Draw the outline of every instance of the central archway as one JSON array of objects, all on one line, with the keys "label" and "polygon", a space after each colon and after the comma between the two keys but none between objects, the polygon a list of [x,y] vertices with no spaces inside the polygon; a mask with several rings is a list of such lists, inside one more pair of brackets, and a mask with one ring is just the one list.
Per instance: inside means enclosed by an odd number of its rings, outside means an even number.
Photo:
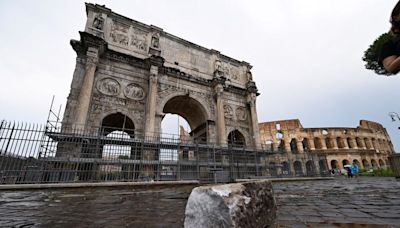
[{"label": "central archway", "polygon": [[178,115],[187,121],[190,127],[191,131],[189,133],[193,140],[197,142],[207,142],[208,129],[207,118],[207,113],[205,109],[201,103],[195,99],[187,95],[180,95],[170,98],[165,104],[163,108],[163,113],[168,114],[174,114]]}]

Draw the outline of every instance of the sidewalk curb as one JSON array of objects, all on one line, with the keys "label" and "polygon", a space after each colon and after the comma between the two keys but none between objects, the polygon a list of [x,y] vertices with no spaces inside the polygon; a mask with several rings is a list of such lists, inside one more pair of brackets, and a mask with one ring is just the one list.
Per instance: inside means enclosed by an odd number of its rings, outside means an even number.
[{"label": "sidewalk curb", "polygon": [[0,185],[0,190],[20,190],[41,189],[47,189],[70,188],[74,188],[97,187],[109,187],[140,186],[151,186],[174,185],[190,185],[199,184],[199,181],[157,181],[153,182],[109,182],[87,183],[65,183],[43,184],[18,184],[4,185]]},{"label": "sidewalk curb", "polygon": [[334,180],[334,177],[300,177],[296,178],[273,178],[255,179],[237,179],[234,181],[239,182],[244,182],[260,180],[268,180],[272,182],[284,182],[301,181],[309,181],[326,180]]}]

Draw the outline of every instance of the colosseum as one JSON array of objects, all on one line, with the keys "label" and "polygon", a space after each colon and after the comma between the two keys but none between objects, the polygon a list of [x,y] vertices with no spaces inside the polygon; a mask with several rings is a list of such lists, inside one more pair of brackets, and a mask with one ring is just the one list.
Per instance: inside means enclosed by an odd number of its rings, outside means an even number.
[{"label": "colosseum", "polygon": [[[389,165],[388,156],[394,153],[394,149],[389,136],[385,128],[380,124],[375,122],[364,120],[360,120],[359,126],[355,128],[345,128],[341,127],[327,128],[304,128],[298,119],[291,119],[259,123],[260,135],[261,140],[264,144],[264,149],[286,152],[278,156],[278,160],[282,161],[281,164],[283,174],[293,173],[297,175],[307,174],[311,172],[320,172],[332,169],[341,169],[345,165],[354,162],[361,168],[366,169],[382,167]],[[281,158],[279,156],[287,156]]]}]

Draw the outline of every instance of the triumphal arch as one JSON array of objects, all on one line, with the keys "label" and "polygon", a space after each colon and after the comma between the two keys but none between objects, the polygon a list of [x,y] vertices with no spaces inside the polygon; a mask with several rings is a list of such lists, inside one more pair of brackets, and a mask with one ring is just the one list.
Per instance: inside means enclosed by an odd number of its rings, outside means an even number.
[{"label": "triumphal arch", "polygon": [[201,142],[225,146],[231,142],[240,143],[249,147],[259,148],[260,144],[256,106],[257,89],[252,77],[250,64],[224,55],[217,51],[203,47],[168,33],[156,26],[144,24],[113,12],[105,6],[86,4],[87,19],[85,30],[80,33],[80,41],[72,40],[71,45],[77,54],[76,65],[63,119],[64,128],[79,129],[89,132],[102,128],[105,134],[111,132],[113,128],[124,128],[126,132],[135,137],[146,136],[154,137],[160,134],[162,120],[166,113],[177,114],[186,119],[191,128],[190,137]]}]

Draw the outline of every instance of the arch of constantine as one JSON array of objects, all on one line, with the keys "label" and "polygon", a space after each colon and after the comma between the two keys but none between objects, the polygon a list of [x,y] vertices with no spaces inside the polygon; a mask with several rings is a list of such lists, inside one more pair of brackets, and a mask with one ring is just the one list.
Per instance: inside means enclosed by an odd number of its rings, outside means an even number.
[{"label": "arch of constantine", "polygon": [[[174,178],[178,179],[182,177],[181,170],[193,176],[203,172],[205,176],[212,176],[214,171],[231,173],[230,179],[239,174],[244,177],[250,175],[279,175],[283,174],[312,175],[324,174],[328,169],[341,168],[345,164],[355,161],[362,167],[381,167],[388,164],[387,156],[394,152],[387,132],[380,124],[369,121],[362,120],[358,128],[303,128],[298,120],[290,120],[258,123],[256,101],[259,94],[251,72],[252,67],[249,63],[226,56],[215,50],[203,47],[168,33],[155,25],[147,25],[120,15],[103,6],[86,3],[87,20],[84,31],[80,32],[80,40],[71,40],[71,45],[77,55],[75,69],[62,123],[62,133],[79,133],[68,137],[51,136],[55,141],[59,140],[57,147],[57,157],[75,157],[87,159],[76,169],[86,170],[90,173],[108,168],[125,172],[127,179],[133,179],[131,175],[151,177],[167,176],[171,173],[178,173]],[[176,114],[184,118],[190,126],[190,132],[184,132],[185,139],[170,145],[163,145],[161,123],[166,114]],[[121,149],[124,145],[129,149],[123,154],[109,150],[113,146]],[[198,162],[201,160],[209,162],[201,168]],[[118,139],[112,139],[113,134],[120,134]],[[165,155],[167,150],[172,151],[167,159]],[[187,162],[186,167],[181,166],[181,161]],[[95,164],[89,159],[97,159]],[[284,151],[288,153],[276,153]]]},{"label": "arch of constantine", "polygon": [[260,123],[259,126],[261,140],[265,149],[276,151],[288,151],[291,170],[295,170],[296,163],[301,165],[301,169],[306,170],[306,161],[298,158],[302,154],[307,153],[325,155],[329,169],[340,169],[345,165],[354,162],[358,164],[360,168],[375,168],[389,166],[388,156],[395,152],[389,136],[385,128],[380,124],[375,122],[364,120],[360,120],[359,126],[355,128],[342,128],[336,127],[332,128],[304,128],[298,119],[293,119],[289,120],[283,120]]},{"label": "arch of constantine", "polygon": [[76,65],[63,119],[64,132],[79,129],[84,132],[96,132],[99,128],[106,129],[102,134],[106,135],[114,129],[122,129],[133,137],[158,137],[161,132],[161,122],[167,113],[178,114],[187,121],[191,129],[190,136],[193,141],[225,146],[230,139],[241,139],[236,143],[241,143],[249,147],[260,148],[260,144],[256,106],[257,89],[252,77],[250,64],[224,55],[217,51],[205,48],[168,33],[158,27],[141,23],[118,14],[103,6],[86,3],[87,19],[85,30],[80,35],[80,41],[72,40],[71,45],[77,54]]}]

